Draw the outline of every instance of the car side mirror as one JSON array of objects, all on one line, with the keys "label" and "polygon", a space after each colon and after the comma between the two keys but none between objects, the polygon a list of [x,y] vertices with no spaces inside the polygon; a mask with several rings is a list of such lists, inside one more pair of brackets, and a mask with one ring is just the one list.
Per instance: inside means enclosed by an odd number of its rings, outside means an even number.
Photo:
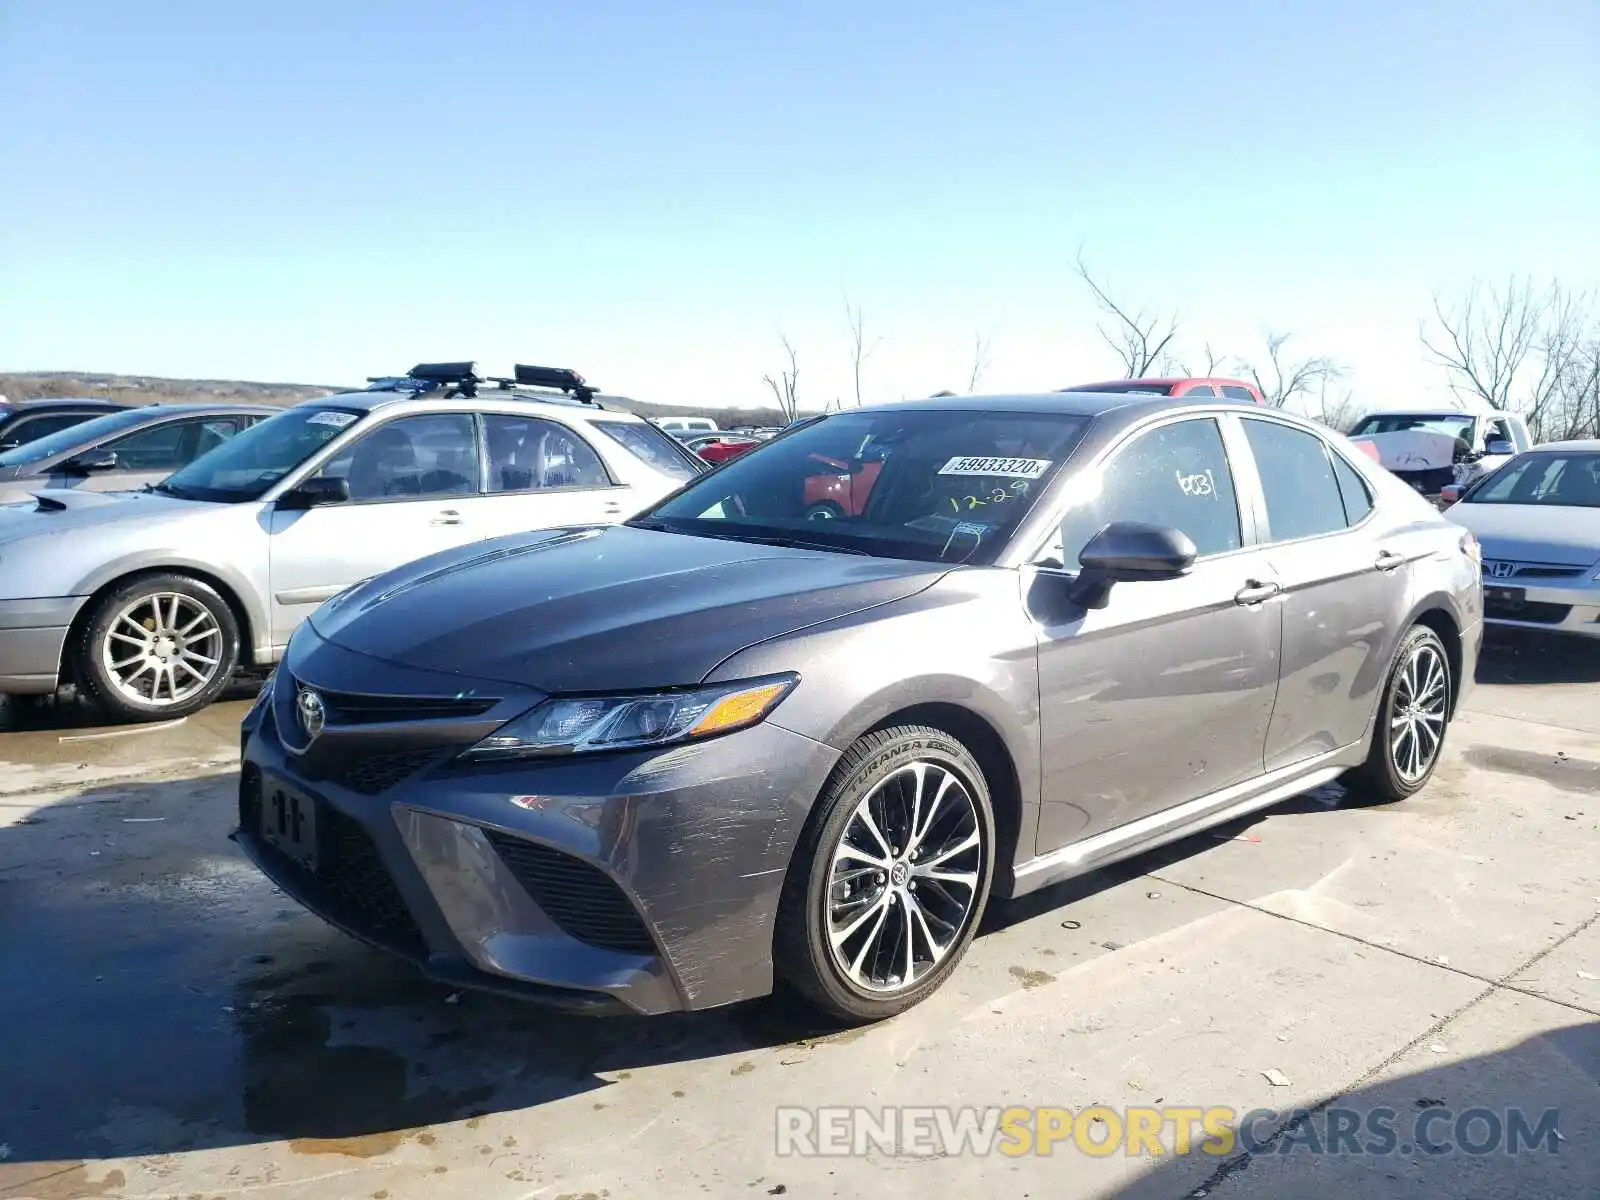
[{"label": "car side mirror", "polygon": [[1453,504],[1459,501],[1465,489],[1460,484],[1452,484],[1442,487],[1440,494],[1440,500],[1442,504]]},{"label": "car side mirror", "polygon": [[318,476],[305,480],[296,487],[283,494],[277,502],[278,508],[291,511],[303,511],[318,507],[345,503],[352,499],[348,479]]},{"label": "car side mirror", "polygon": [[1114,522],[1101,529],[1082,550],[1079,557],[1081,570],[1076,582],[1075,598],[1087,608],[1105,607],[1112,585],[1121,582],[1161,581],[1178,578],[1188,573],[1197,555],[1197,549],[1189,537],[1178,529],[1135,522]]},{"label": "car side mirror", "polygon": [[67,473],[75,475],[86,475],[114,470],[120,466],[118,455],[109,449],[89,449],[75,456],[64,464],[64,469]]},{"label": "car side mirror", "polygon": [[1512,455],[1516,453],[1513,442],[1501,439],[1487,441],[1485,453],[1490,456],[1501,456]]}]

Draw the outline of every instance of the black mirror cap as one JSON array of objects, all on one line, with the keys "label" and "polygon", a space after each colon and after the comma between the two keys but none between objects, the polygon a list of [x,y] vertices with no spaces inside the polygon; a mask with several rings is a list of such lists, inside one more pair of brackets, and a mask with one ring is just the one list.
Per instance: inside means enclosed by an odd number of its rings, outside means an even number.
[{"label": "black mirror cap", "polygon": [[317,507],[348,502],[352,498],[348,480],[343,478],[315,477],[304,481],[298,486],[283,495],[277,503],[280,508],[293,511],[302,511]]},{"label": "black mirror cap", "polygon": [[1085,572],[1092,572],[1112,582],[1162,580],[1180,577],[1190,570],[1198,553],[1193,541],[1179,529],[1124,521],[1107,525],[1092,538],[1080,554],[1079,562]]}]

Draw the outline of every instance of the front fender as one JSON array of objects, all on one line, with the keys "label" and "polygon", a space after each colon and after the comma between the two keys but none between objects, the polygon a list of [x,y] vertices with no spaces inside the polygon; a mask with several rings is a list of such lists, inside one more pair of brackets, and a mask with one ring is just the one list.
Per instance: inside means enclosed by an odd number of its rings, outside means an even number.
[{"label": "front fender", "polygon": [[129,576],[155,572],[186,574],[213,581],[233,596],[246,620],[246,628],[241,630],[241,639],[259,661],[264,652],[266,635],[270,628],[264,604],[264,580],[255,579],[238,565],[219,558],[208,559],[175,547],[158,547],[126,553],[98,565],[80,578],[70,594],[88,597]]}]

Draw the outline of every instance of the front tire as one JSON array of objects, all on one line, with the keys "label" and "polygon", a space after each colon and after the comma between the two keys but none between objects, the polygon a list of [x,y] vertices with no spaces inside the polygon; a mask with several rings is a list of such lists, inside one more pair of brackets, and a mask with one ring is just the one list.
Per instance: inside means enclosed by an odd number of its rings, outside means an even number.
[{"label": "front tire", "polygon": [[796,851],[779,905],[773,961],[778,976],[818,1008],[850,1022],[872,1022],[897,1014],[927,998],[952,973],[970,945],[988,899],[994,867],[995,823],[982,769],[965,746],[945,732],[928,727],[902,726],[867,734],[846,753],[824,791]]},{"label": "front tire", "polygon": [[84,692],[114,719],[133,722],[180,718],[208,706],[228,685],[240,659],[239,627],[227,602],[210,586],[189,576],[164,574],[137,578],[109,592],[95,604],[77,640],[73,658],[75,676]]},{"label": "front tire", "polygon": [[1418,792],[1430,779],[1440,759],[1449,720],[1454,687],[1448,653],[1439,636],[1429,627],[1417,624],[1402,639],[1379,706],[1367,762],[1351,774],[1351,781],[1358,788],[1378,800],[1392,802],[1402,800]]}]

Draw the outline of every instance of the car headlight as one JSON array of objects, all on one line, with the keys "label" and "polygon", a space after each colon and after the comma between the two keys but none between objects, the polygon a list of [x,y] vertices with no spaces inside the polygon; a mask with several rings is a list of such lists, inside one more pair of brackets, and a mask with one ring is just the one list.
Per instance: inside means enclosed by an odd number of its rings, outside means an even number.
[{"label": "car headlight", "polygon": [[682,690],[620,696],[552,698],[508,722],[462,754],[463,759],[476,761],[556,756],[658,746],[695,741],[749,727],[762,721],[798,683],[799,675],[788,674]]}]

